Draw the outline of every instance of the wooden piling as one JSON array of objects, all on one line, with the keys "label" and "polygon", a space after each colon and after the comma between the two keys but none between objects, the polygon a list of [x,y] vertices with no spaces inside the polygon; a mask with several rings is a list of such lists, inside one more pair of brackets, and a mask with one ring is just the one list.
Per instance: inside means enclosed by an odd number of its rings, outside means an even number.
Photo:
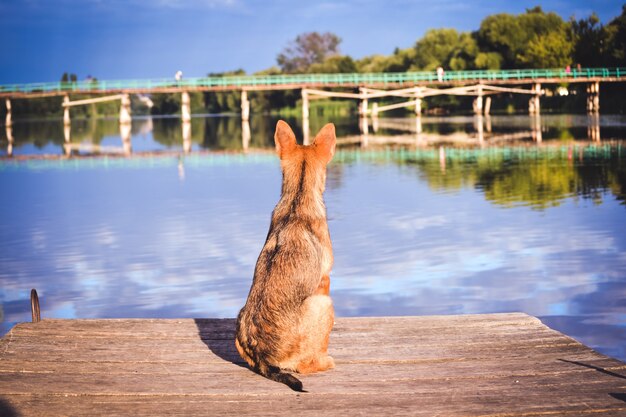
[{"label": "wooden piling", "polygon": [[532,89],[534,93],[529,100],[529,114],[540,114],[540,95],[542,94],[541,89],[541,84],[539,83],[534,83]]},{"label": "wooden piling", "polygon": [[70,112],[70,105],[69,107],[70,100],[68,95],[64,95],[63,98],[63,110],[64,108],[63,122],[65,126],[71,125]]},{"label": "wooden piling", "polygon": [[482,115],[483,111],[483,95],[484,97],[483,89],[481,84],[480,83],[477,87],[477,97],[474,99],[473,106],[474,113],[477,115]]},{"label": "wooden piling", "polygon": [[11,127],[12,125],[12,109],[11,102],[9,98],[5,99],[6,110],[5,123],[5,127]]},{"label": "wooden piling", "polygon": [[599,113],[600,107],[599,99],[600,89],[600,85],[598,81],[590,83],[587,88],[587,112],[591,114]]},{"label": "wooden piling", "polygon": [[249,121],[250,113],[250,101],[249,103],[248,97],[247,90],[242,90],[241,95],[241,109],[242,121]]},{"label": "wooden piling", "polygon": [[181,118],[183,123],[190,122],[191,120],[190,98],[189,93],[188,91],[183,91],[181,94]]},{"label": "wooden piling", "polygon": [[361,102],[360,101],[359,112],[359,116],[362,117],[367,117],[368,113],[368,100],[366,91],[362,88],[360,88]]},{"label": "wooden piling", "polygon": [[[119,123],[122,125],[130,124],[132,120],[131,115],[131,105],[130,98],[128,94],[123,94],[121,97],[120,111],[119,118]],[[68,107],[65,108],[68,109]]]},{"label": "wooden piling", "polygon": [[487,96],[485,100],[484,111],[484,115],[487,116],[490,114],[490,110],[492,101],[492,98],[489,96]]}]

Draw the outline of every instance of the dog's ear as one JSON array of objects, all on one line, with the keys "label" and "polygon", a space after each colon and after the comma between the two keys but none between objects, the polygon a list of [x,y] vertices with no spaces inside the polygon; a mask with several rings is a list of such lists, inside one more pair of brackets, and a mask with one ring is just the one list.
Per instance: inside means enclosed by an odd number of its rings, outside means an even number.
[{"label": "dog's ear", "polygon": [[276,149],[278,155],[282,159],[295,149],[297,146],[295,135],[293,131],[287,123],[282,120],[279,120],[276,126],[275,137],[274,136]]},{"label": "dog's ear", "polygon": [[314,140],[314,145],[316,149],[316,152],[320,158],[326,163],[330,162],[334,154],[336,143],[335,125],[331,123],[328,123],[319,131]]}]

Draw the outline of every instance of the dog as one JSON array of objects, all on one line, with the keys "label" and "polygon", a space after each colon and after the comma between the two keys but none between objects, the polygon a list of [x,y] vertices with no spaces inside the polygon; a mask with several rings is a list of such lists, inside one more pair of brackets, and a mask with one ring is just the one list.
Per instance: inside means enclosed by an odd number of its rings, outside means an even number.
[{"label": "dog", "polygon": [[327,165],[333,157],[336,144],[335,127],[330,122],[321,129],[310,146],[297,145],[294,133],[287,123],[281,120],[277,123],[274,140],[283,176],[281,196],[273,211],[268,235],[257,261],[248,298],[237,319],[235,346],[237,350],[253,371],[269,379],[286,384],[295,391],[303,391],[302,383],[289,372],[306,374],[335,368],[334,360],[327,352],[330,333],[334,323],[334,308],[329,293],[333,256],[323,197],[325,186]]}]

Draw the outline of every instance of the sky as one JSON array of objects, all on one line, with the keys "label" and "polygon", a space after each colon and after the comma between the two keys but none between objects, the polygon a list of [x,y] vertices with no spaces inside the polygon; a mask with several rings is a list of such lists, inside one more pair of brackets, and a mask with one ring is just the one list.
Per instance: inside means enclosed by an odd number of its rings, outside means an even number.
[{"label": "sky", "polygon": [[564,18],[585,18],[595,11],[604,24],[620,14],[623,0],[519,0],[515,1],[459,0],[338,0],[334,1],[244,0],[0,0],[0,35],[2,50],[0,61],[0,84],[58,81],[64,72],[76,73],[79,80],[92,76],[101,79],[136,79],[173,77],[176,71],[181,70],[185,77],[201,77],[211,73],[240,69],[253,73],[276,65],[276,56],[299,34],[312,31],[331,32],[341,37],[340,51],[356,59],[373,54],[391,54],[396,47],[410,48],[428,29],[450,27],[462,31],[475,31],[486,16],[497,13],[519,14],[539,4],[546,11],[556,12]]}]

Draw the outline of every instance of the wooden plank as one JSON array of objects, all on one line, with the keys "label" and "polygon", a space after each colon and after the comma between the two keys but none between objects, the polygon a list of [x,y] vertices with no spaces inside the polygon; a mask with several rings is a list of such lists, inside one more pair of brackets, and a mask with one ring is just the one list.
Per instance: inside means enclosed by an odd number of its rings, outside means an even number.
[{"label": "wooden plank", "polygon": [[604,356],[545,326],[538,320],[527,315],[515,313],[490,315],[362,318],[339,318],[331,335],[330,352],[336,359],[337,369],[324,373],[300,377],[308,393],[295,393],[284,386],[258,376],[244,366],[233,346],[234,319],[126,320],[45,320],[39,323],[21,323],[0,340],[0,415],[195,415],[202,414],[225,415],[335,415],[339,414],[480,416],[493,415],[519,416],[544,415],[617,416],[626,412],[626,364]]}]

